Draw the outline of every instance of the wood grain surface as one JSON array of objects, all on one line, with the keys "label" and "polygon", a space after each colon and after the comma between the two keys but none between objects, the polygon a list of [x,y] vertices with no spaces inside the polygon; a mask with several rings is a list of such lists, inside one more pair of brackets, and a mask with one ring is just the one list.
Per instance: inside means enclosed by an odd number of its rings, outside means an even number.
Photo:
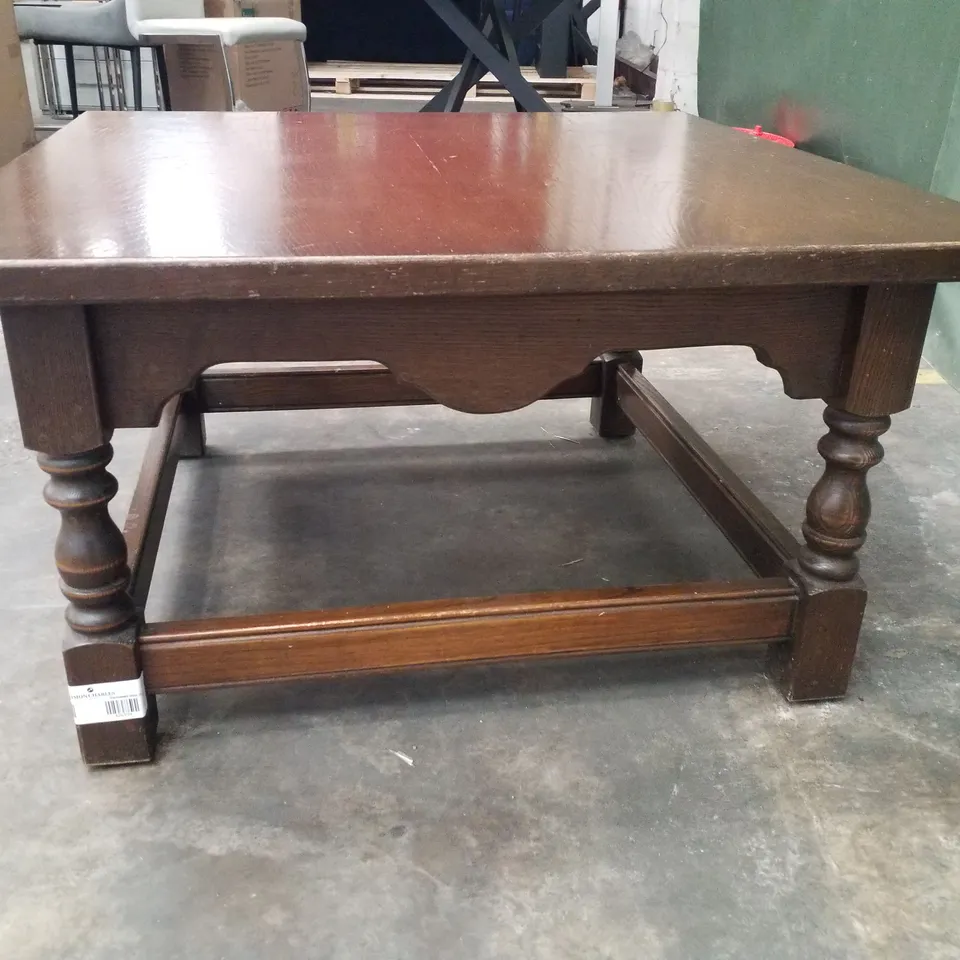
[{"label": "wood grain surface", "polygon": [[[43,453],[48,500],[62,515],[56,558],[69,604],[65,663],[72,684],[145,676],[151,691],[515,657],[577,655],[712,643],[768,641],[784,648],[783,688],[791,700],[841,696],[846,687],[866,595],[855,568],[870,509],[864,474],[878,459],[887,417],[909,404],[935,282],[960,279],[960,204],[681,114],[509,114],[87,114],[0,171],[0,305],[24,442]],[[777,579],[476,599],[148,625],[138,637],[139,612],[128,592],[127,544],[106,509],[117,485],[107,470],[111,429],[156,424],[169,397],[186,392],[180,411],[175,400],[151,446],[127,531],[138,603],[143,603],[178,454],[203,455],[202,409],[435,401],[473,414],[514,410],[547,395],[599,395],[595,421],[608,437],[630,433],[624,412],[643,429],[757,571]],[[828,399],[826,469],[808,504],[805,551],[795,559],[793,539],[639,375],[589,365],[604,353],[742,343],[780,372],[789,396]],[[155,713],[142,719],[79,733],[84,757],[91,764],[150,759]],[[361,374],[198,377],[217,363],[381,362]]]},{"label": "wood grain surface", "polygon": [[130,572],[129,592],[137,608],[142,611],[145,605],[159,547],[162,530],[171,494],[179,456],[179,447],[183,436],[182,397],[178,395],[170,400],[164,409],[159,426],[152,432],[142,463],[141,469],[122,530],[127,549],[127,559]]},{"label": "wood grain surface", "polygon": [[226,363],[375,360],[384,363],[401,384],[411,385],[446,406],[476,414],[515,410],[543,397],[603,353],[620,350],[726,344],[754,345],[782,373],[788,395],[803,398],[831,396],[841,390],[853,295],[851,287],[780,287],[750,290],[683,290],[626,294],[385,300],[266,303],[259,301],[136,305],[114,304],[92,308],[104,421],[114,428],[156,425],[165,399],[192,386],[198,375],[209,366]]},{"label": "wood grain surface", "polygon": [[[436,404],[434,399],[411,385],[399,383],[389,370],[379,364],[359,362],[343,364],[230,365],[207,372],[198,382],[196,395],[203,412],[224,412],[266,410],[313,409]],[[594,397],[600,392],[601,363],[595,362],[586,367],[583,372],[563,382],[546,395],[551,399]]]},{"label": "wood grain surface", "polygon": [[798,592],[787,578],[743,582],[678,584],[652,587],[578,591],[399,604],[376,607],[148,624],[139,638],[146,686],[151,692],[338,674],[348,672],[527,657],[584,655],[634,650],[781,640],[789,635]]},{"label": "wood grain surface", "polygon": [[626,415],[639,429],[758,576],[783,576],[785,564],[799,552],[800,545],[773,513],[763,505],[747,486],[662,396],[633,364],[624,364],[618,374],[619,401]]},{"label": "wood grain surface", "polygon": [[3,310],[2,325],[24,446],[30,449],[52,454],[74,453],[97,448],[109,438],[101,423],[96,369],[85,311],[73,305],[46,309],[7,307]]},{"label": "wood grain surface", "polygon": [[921,360],[927,325],[936,290],[935,284],[905,284],[893,285],[877,284],[869,288],[865,300],[862,319],[852,360],[848,390],[841,403],[843,409],[860,416],[888,415],[909,408],[912,400],[917,370]]},{"label": "wood grain surface", "polygon": [[923,282],[960,279],[960,205],[797,150],[790,150],[684,114],[588,114],[523,116],[507,114],[167,114],[90,112],[0,171],[0,302],[358,297],[453,293],[580,292],[791,283]]},{"label": "wood grain surface", "polygon": [[830,431],[819,440],[818,450],[825,460],[825,470],[809,496],[802,531],[808,547],[798,557],[800,566],[813,576],[823,579],[839,581],[852,581],[860,570],[857,552],[865,542],[871,506],[866,473],[882,461],[884,450],[878,439],[890,426],[890,417],[864,418],[828,406],[822,416]]}]

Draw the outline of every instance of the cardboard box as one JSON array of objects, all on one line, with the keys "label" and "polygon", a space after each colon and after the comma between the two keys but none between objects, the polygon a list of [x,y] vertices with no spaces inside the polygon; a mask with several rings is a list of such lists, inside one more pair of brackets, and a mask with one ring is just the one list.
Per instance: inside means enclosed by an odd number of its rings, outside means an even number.
[{"label": "cardboard box", "polygon": [[[299,43],[291,40],[240,44],[226,49],[226,62],[229,66],[235,102],[252,111],[285,111],[302,109],[305,98],[302,75],[302,56]],[[164,44],[171,109],[193,111],[222,111],[231,109],[222,49],[218,43]]]},{"label": "cardboard box", "polygon": [[183,43],[177,44],[172,43],[163,45],[164,62],[166,66],[170,109],[174,111],[224,111],[233,109],[230,100],[224,58],[219,43],[192,44]]},{"label": "cardboard box", "polygon": [[228,50],[231,76],[234,80],[234,93],[236,101],[242,102],[247,109],[255,111],[288,111],[302,109],[309,94],[304,91],[302,52],[300,43],[291,41],[240,44]]},{"label": "cardboard box", "polygon": [[16,29],[12,2],[8,0],[0,0],[0,166],[6,164],[35,143],[33,119],[27,89],[19,39]]},{"label": "cardboard box", "polygon": [[290,19],[301,20],[301,0],[204,0],[204,9],[206,17],[233,17],[244,16],[281,17]]}]

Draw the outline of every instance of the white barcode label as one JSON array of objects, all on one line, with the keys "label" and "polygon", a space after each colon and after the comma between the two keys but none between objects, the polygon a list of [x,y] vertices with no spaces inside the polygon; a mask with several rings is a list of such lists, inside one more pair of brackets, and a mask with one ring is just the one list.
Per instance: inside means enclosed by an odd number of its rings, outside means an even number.
[{"label": "white barcode label", "polygon": [[76,724],[81,725],[141,718],[147,714],[147,698],[142,674],[138,679],[108,683],[68,686]]}]

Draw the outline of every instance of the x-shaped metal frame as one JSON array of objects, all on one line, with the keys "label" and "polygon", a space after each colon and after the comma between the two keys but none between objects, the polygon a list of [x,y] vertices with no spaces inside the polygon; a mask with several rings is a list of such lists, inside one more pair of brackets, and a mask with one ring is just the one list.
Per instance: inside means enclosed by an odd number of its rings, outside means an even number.
[{"label": "x-shaped metal frame", "polygon": [[564,4],[567,0],[535,0],[527,12],[512,22],[507,20],[503,0],[486,0],[481,16],[482,28],[473,23],[451,0],[424,0],[467,47],[467,54],[459,72],[422,108],[423,112],[458,112],[467,93],[488,71],[494,74],[513,97],[518,110],[529,112],[551,112],[551,108],[522,74],[516,52],[516,44],[532,34],[553,11]]}]

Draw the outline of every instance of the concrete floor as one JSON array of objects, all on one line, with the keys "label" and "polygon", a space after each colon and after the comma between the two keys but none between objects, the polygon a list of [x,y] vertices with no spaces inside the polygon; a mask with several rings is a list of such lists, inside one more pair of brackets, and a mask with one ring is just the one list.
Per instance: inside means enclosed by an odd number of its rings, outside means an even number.
[{"label": "concrete floor", "polygon": [[[61,608],[51,559],[57,517],[41,500],[42,475],[21,447],[6,373],[0,380],[0,605],[6,626],[0,638],[0,956],[14,960],[287,960],[424,960],[639,960],[960,958],[960,397],[944,384],[919,386],[914,409],[898,417],[886,441],[888,460],[872,473],[875,521],[862,557],[872,594],[850,695],[843,703],[787,708],[763,674],[763,650],[477,668],[161,698],[162,747],[157,765],[90,773],[79,763],[59,657]],[[212,458],[182,465],[149,613],[155,617],[524,589],[738,576],[741,563],[641,443],[612,445],[590,438],[584,403],[565,400],[498,418],[472,418],[435,409],[209,417]],[[796,529],[806,494],[818,474],[819,404],[787,401],[776,377],[739,348],[650,355],[647,370],[781,517]],[[117,438],[118,516],[131,490],[143,434]]]}]

